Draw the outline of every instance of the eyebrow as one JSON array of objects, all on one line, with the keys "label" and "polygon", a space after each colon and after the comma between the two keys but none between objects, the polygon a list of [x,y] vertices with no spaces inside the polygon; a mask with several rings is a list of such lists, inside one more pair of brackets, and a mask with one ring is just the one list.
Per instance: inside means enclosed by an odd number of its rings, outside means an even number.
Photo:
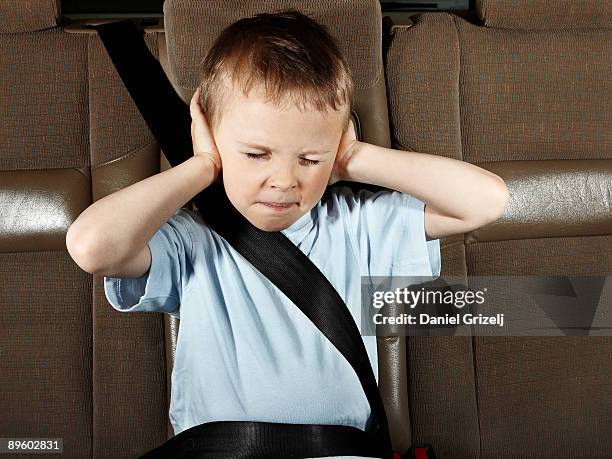
[{"label": "eyebrow", "polygon": [[[238,143],[239,143],[244,146],[257,149],[268,152],[272,152],[272,150],[268,146],[256,144],[257,143],[247,142],[243,142],[239,141]],[[312,150],[310,151],[306,151],[299,153],[302,154],[328,154],[331,152],[328,150]]]}]

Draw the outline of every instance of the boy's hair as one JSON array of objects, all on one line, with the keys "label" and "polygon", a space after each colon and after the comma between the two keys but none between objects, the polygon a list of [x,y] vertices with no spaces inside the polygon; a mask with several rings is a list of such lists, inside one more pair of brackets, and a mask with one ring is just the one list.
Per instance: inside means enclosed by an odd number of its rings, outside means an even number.
[{"label": "boy's hair", "polygon": [[307,107],[323,112],[330,108],[337,111],[344,103],[348,106],[344,127],[345,131],[350,119],[354,87],[350,70],[336,42],[323,26],[307,16],[293,9],[269,13],[263,13],[236,21],[222,31],[202,62],[200,70],[200,103],[213,130],[220,124],[223,103],[231,94],[232,90],[242,90],[244,95],[248,95],[254,84],[262,87],[266,102],[272,102],[279,106],[288,101],[295,103],[302,110]]}]

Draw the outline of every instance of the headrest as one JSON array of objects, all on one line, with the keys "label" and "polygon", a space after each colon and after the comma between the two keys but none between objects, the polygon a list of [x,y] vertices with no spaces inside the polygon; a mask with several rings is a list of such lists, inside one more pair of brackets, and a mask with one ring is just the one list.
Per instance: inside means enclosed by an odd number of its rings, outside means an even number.
[{"label": "headrest", "polygon": [[39,31],[57,26],[61,15],[60,0],[29,0],[25,1],[15,0],[0,0],[0,33],[18,33]]},{"label": "headrest", "polygon": [[607,0],[476,0],[475,7],[482,24],[486,27],[506,29],[538,30],[555,29],[574,29],[578,28],[593,29],[612,28],[612,2]]},{"label": "headrest", "polygon": [[339,42],[339,46],[351,69],[356,88],[368,88],[375,84],[382,73],[382,25],[380,17],[380,3],[376,0],[356,0],[350,3],[350,7],[344,2],[322,2],[295,0],[282,1],[276,0],[250,0],[240,1],[212,0],[204,2],[193,0],[166,0],[164,4],[164,20],[170,73],[176,87],[194,90],[198,82],[199,65],[221,31],[239,18],[252,16],[259,13],[270,13],[278,10],[291,8],[299,11],[325,26],[330,34]]}]

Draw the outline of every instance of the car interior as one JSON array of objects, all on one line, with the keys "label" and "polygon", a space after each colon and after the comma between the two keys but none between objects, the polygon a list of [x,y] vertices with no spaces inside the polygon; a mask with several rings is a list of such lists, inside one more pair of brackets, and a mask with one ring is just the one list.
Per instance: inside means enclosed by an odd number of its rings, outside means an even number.
[{"label": "car interior", "polygon": [[[239,18],[292,7],[324,24],[340,44],[352,70],[356,86],[354,108],[362,140],[385,147],[432,154],[472,163],[503,177],[512,197],[502,218],[474,231],[441,239],[442,275],[467,276],[611,276],[612,270],[612,105],[611,78],[612,2],[597,0],[494,0],[418,2],[363,0],[320,2],[311,0],[104,2],[2,0],[0,4],[0,296],[3,311],[0,336],[0,438],[63,438],[63,458],[136,458],[174,436],[168,416],[173,360],[181,320],[162,313],[120,314],[105,299],[101,276],[88,274],[73,262],[65,246],[68,227],[92,202],[171,167],[117,73],[94,27],[98,24],[130,18],[143,28],[148,49],[159,61],[178,95],[188,104],[197,86],[198,65],[220,31]],[[561,333],[557,336],[378,336],[379,380],[394,448],[403,454],[414,444],[431,444],[438,458],[612,458],[612,338],[602,333]],[[501,310],[512,307],[510,294],[495,305]]]}]

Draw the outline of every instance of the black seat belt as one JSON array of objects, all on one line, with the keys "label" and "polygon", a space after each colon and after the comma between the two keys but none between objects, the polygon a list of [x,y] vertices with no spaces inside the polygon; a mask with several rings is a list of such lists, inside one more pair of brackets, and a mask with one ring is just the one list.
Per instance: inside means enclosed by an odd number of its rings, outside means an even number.
[{"label": "black seat belt", "polygon": [[[276,286],[306,315],[350,363],[357,375],[370,405],[375,422],[365,432],[352,426],[291,424],[242,421],[223,421],[204,423],[181,432],[161,446],[141,457],[148,459],[160,457],[202,458],[275,457],[311,457],[351,455],[389,458],[400,457],[392,449],[385,409],[364,344],[354,320],[343,300],[328,280],[310,260],[283,233],[263,231],[254,226],[235,209],[229,200],[221,183],[215,182],[196,196],[193,201],[207,224],[226,240],[258,270]],[[132,20],[99,25],[95,27],[114,65],[138,108],[169,162],[173,168],[193,155],[190,129],[191,119],[188,107],[176,93],[159,63],[149,51],[144,41],[143,32]]]}]

